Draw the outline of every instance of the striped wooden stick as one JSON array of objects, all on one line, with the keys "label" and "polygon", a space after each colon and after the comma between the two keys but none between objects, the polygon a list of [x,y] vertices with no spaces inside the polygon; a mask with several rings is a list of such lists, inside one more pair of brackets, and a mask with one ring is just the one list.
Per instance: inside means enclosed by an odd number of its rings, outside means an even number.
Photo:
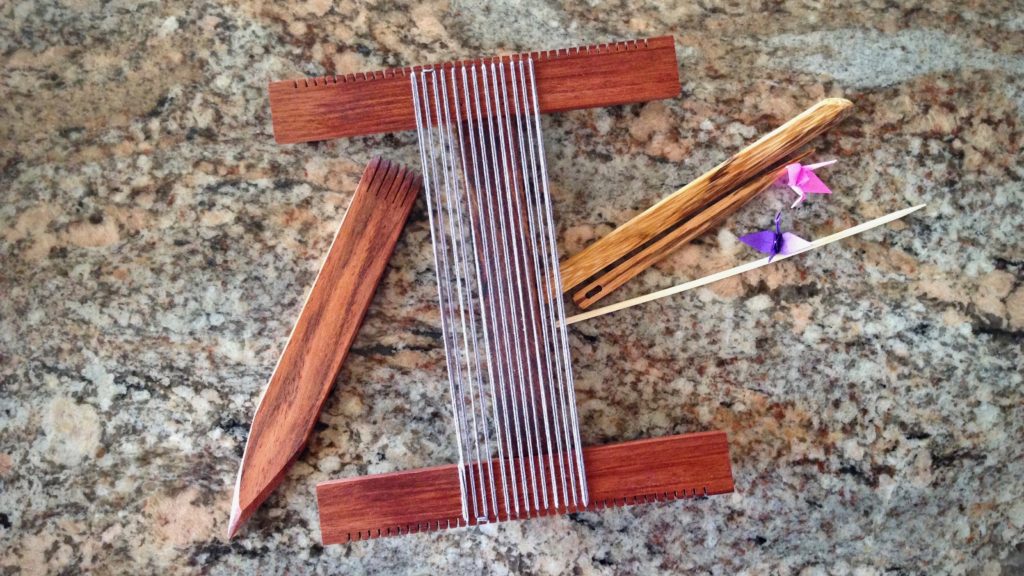
[{"label": "striped wooden stick", "polygon": [[[831,98],[823,100],[741,151],[731,158],[667,197],[575,255],[562,262],[561,269],[564,292],[574,292],[573,298],[580,307],[585,309],[631,278],[666,256],[673,249],[695,237],[694,230],[706,226],[709,217],[696,217],[706,210],[712,210],[711,220],[719,222],[756,195],[778,172],[804,146],[840,122],[853,105],[849,100]],[[743,201],[720,202],[729,196],[736,196]]]}]

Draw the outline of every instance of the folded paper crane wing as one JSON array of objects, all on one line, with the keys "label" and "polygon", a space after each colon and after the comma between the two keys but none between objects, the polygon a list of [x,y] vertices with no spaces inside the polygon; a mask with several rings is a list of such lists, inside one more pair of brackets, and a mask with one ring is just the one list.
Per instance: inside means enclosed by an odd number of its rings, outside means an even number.
[{"label": "folded paper crane wing", "polygon": [[808,194],[831,194],[831,191],[815,173],[816,169],[834,164],[836,159],[824,162],[808,165],[803,165],[799,163],[793,163],[786,166],[784,177],[780,178],[780,183],[787,185],[799,196],[791,207],[795,207],[806,199]]},{"label": "folded paper crane wing", "polygon": [[[786,255],[790,255],[795,253],[809,245],[809,242],[792,233],[785,232],[778,235],[772,231],[763,231],[744,236],[740,240],[746,244],[763,253],[768,254],[772,257],[779,254]],[[776,248],[776,242],[778,242],[778,247]]]},{"label": "folded paper crane wing", "polygon": [[787,256],[795,253],[809,246],[811,243],[792,233],[780,231],[781,211],[775,216],[775,230],[769,230],[752,233],[741,237],[740,241],[750,246],[758,251],[769,255],[769,261],[779,254]]}]

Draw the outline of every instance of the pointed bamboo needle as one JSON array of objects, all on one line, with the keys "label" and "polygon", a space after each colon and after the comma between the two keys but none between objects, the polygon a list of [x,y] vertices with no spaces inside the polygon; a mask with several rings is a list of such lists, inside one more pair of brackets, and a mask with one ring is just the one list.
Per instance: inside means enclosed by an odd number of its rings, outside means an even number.
[{"label": "pointed bamboo needle", "polygon": [[767,257],[675,286],[567,318],[564,324],[569,325],[590,319],[697,288],[783,260],[861,233],[904,217],[924,207],[925,203],[886,215],[814,241],[803,249],[788,255],[778,255],[771,261]]},{"label": "pointed bamboo needle", "polygon": [[238,473],[232,503],[227,537],[232,537],[278,485],[293,461],[299,456],[307,441],[353,341],[420,188],[420,177],[398,164],[377,158],[368,165],[362,176],[347,212],[255,413]]}]

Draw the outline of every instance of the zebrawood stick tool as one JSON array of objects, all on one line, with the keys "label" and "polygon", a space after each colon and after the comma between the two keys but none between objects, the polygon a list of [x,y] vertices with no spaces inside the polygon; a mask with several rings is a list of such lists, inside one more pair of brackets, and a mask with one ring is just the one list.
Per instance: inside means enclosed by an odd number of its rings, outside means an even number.
[{"label": "zebrawood stick tool", "polygon": [[804,157],[800,149],[842,121],[853,105],[848,99],[828,98],[819,102],[648,209],[562,262],[563,292],[573,292],[572,298],[581,309],[587,308],[675,250],[723,220],[770,185],[783,167]]},{"label": "zebrawood stick tool", "polygon": [[399,164],[376,158],[365,169],[349,207],[254,415],[235,485],[228,535],[232,537],[282,480],[287,470],[303,449],[358,331],[380,279],[421,187],[420,177]]}]

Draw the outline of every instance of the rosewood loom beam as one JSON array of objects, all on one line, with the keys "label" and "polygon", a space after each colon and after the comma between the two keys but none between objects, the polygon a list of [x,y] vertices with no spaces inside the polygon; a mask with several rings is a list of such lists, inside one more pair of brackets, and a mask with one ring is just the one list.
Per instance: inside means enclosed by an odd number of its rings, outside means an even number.
[{"label": "rosewood loom beam", "polygon": [[415,129],[415,122],[409,76],[426,68],[445,69],[471,62],[484,63],[532,57],[535,63],[540,111],[544,113],[617,105],[673,97],[679,94],[680,86],[673,37],[664,36],[653,38],[477,59],[344,75],[272,82],[269,87],[273,129],[278,144],[294,143]]},{"label": "rosewood loom beam", "polygon": [[[727,439],[724,432],[715,431],[633,441],[583,449],[591,502],[585,506],[559,506],[557,513],[570,513],[619,506],[707,496],[732,492],[733,484]],[[462,519],[458,475],[454,464],[430,468],[336,480],[317,485],[317,495],[323,544],[328,544],[438,530],[476,524],[476,519],[471,516],[468,524]],[[506,520],[509,515],[499,501],[499,510],[487,521]],[[548,513],[536,514],[525,513],[516,520]],[[524,466],[523,462],[514,459],[513,465]],[[490,463],[497,470],[497,460]]]}]

